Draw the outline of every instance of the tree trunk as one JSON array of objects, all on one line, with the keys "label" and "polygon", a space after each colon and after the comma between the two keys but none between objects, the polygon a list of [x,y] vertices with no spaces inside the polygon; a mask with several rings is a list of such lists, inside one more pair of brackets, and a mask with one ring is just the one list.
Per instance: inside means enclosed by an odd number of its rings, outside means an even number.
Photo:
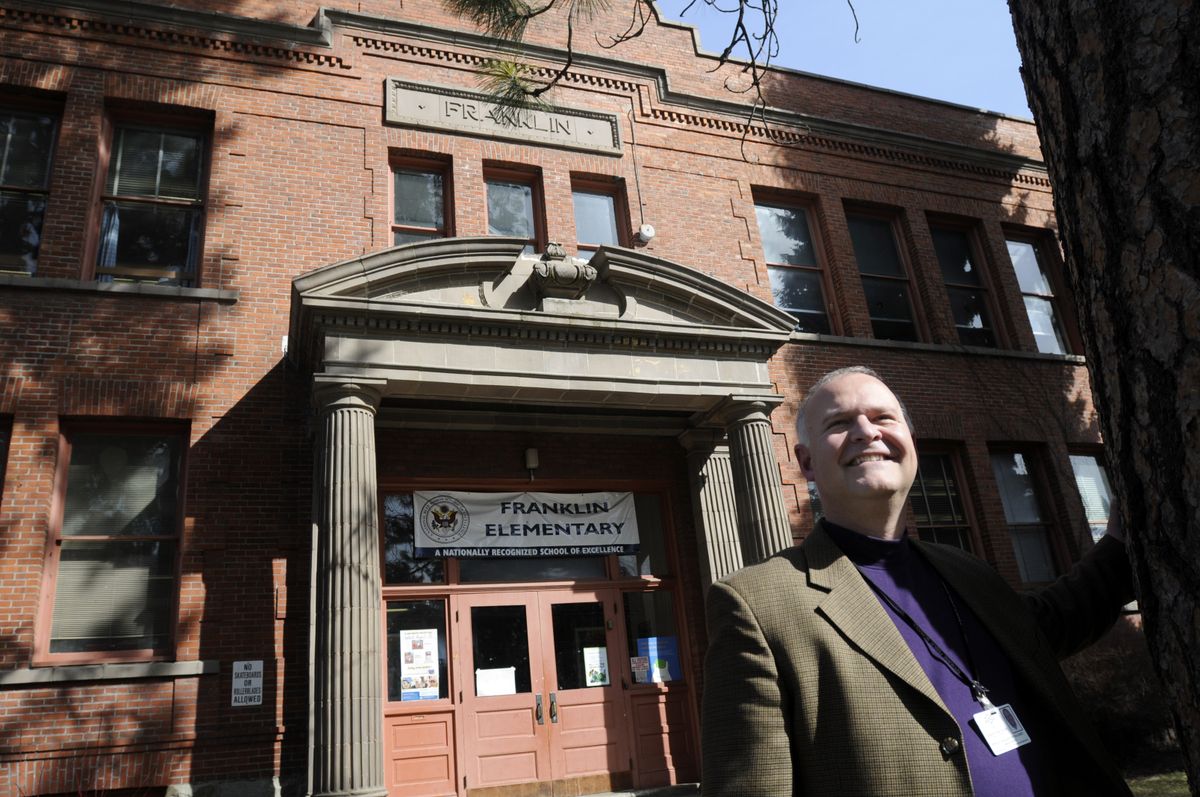
[{"label": "tree trunk", "polygon": [[1125,525],[1148,642],[1177,726],[1193,795],[1200,787],[1200,413],[1200,288],[1197,283],[1200,230],[1200,11],[1189,0],[1009,0],[1027,89],[1053,183],[1062,240],[1084,339],[1094,394],[1104,433],[1109,472]]}]

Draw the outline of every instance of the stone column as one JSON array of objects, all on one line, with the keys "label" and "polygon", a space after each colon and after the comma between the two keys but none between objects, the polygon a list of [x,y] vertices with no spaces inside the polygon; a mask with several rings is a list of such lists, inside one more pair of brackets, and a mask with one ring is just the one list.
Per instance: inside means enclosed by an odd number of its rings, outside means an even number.
[{"label": "stone column", "polygon": [[721,416],[725,422],[730,443],[730,462],[735,492],[742,560],[746,566],[764,560],[774,553],[792,545],[791,531],[783,500],[779,467],[772,444],[769,413],[781,400],[777,397],[755,397],[742,399],[731,398],[721,410]]},{"label": "stone column", "polygon": [[742,567],[742,558],[738,532],[738,519],[729,451],[722,430],[699,428],[686,431],[679,439],[686,450],[694,520],[703,582],[705,587]]},{"label": "stone column", "polygon": [[325,381],[318,377],[314,386],[318,428],[314,474],[313,563],[311,580],[309,794],[315,797],[384,797],[386,793],[383,754],[381,639],[381,584],[378,533],[376,462],[374,444],[374,418],[382,393],[382,383]]}]

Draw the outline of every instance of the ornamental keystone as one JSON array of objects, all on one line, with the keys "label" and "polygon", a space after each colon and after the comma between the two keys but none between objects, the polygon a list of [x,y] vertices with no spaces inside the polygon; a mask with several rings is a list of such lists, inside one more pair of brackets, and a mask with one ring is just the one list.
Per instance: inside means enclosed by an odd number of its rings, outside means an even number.
[{"label": "ornamental keystone", "polygon": [[594,282],[598,274],[597,269],[581,258],[568,256],[560,243],[551,242],[539,262],[534,265],[530,278],[530,286],[536,296],[546,298],[578,299],[582,297]]}]

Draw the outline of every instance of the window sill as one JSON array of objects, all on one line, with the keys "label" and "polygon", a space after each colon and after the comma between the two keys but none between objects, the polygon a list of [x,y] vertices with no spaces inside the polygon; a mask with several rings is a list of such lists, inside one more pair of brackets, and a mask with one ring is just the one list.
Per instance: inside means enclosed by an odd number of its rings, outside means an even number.
[{"label": "window sill", "polygon": [[195,660],[197,661],[122,663],[40,667],[36,668],[0,671],[0,688],[70,682],[120,680],[183,677],[219,673],[221,662],[214,660]]},{"label": "window sill", "polygon": [[61,278],[44,278],[0,273],[0,289],[7,288],[80,292],[161,298],[174,298],[190,300],[211,301],[223,304],[235,304],[238,300],[238,291],[233,290],[206,288],[191,288],[143,283],[100,282]]},{"label": "window sill", "polygon": [[1061,355],[1000,348],[970,346],[962,344],[941,344],[921,342],[896,341],[868,338],[862,338],[798,332],[791,332],[790,341],[794,343],[807,342],[878,348],[884,348],[956,354],[966,354],[1025,359],[1081,365],[1087,364],[1084,356],[1072,354]]}]

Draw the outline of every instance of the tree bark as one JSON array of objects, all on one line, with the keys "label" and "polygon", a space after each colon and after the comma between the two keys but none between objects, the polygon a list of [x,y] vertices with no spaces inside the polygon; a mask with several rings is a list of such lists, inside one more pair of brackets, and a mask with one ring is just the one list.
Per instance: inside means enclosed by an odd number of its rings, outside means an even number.
[{"label": "tree bark", "polygon": [[1200,787],[1200,413],[1200,288],[1197,281],[1200,229],[1200,13],[1189,0],[1009,0],[1027,89],[1053,184],[1061,235],[1104,436],[1110,476],[1125,525],[1147,639],[1175,720],[1193,795]]}]

